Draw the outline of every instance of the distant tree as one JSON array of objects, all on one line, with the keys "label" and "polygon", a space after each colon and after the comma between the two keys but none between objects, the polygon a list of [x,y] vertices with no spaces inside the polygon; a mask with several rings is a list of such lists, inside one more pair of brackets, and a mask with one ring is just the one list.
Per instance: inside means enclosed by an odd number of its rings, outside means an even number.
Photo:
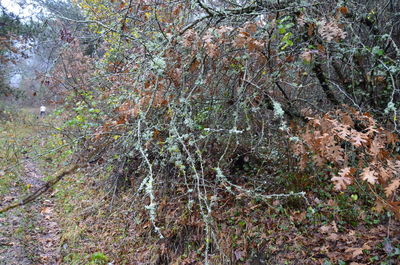
[{"label": "distant tree", "polygon": [[[53,96],[48,90],[46,77],[48,72],[52,69],[53,63],[59,55],[59,50],[62,46],[63,40],[69,33],[75,35],[76,32],[84,32],[85,27],[80,24],[68,22],[64,23],[65,18],[73,20],[79,20],[84,19],[80,9],[75,5],[68,1],[39,0],[29,3],[36,11],[35,18],[29,21],[23,20],[16,15],[8,12],[6,8],[1,5],[0,30],[0,62],[1,66],[0,81],[0,96],[4,96],[19,95],[23,93],[27,95],[37,95],[36,98],[28,97],[26,103],[31,103],[36,100],[50,100]],[[8,83],[11,76],[17,73],[22,76],[20,82],[25,85],[20,89],[11,88]],[[89,43],[91,38],[85,38],[84,42]]]},{"label": "distant tree", "polygon": [[21,22],[20,18],[14,14],[6,11],[4,7],[0,5],[1,12],[0,15],[0,96],[8,96],[14,93],[8,84],[7,79],[7,74],[9,70],[11,65],[16,63],[18,59],[23,58],[27,58],[27,54],[24,49],[27,48],[23,45],[27,42],[30,37],[32,37],[35,31],[34,23],[25,23]]}]

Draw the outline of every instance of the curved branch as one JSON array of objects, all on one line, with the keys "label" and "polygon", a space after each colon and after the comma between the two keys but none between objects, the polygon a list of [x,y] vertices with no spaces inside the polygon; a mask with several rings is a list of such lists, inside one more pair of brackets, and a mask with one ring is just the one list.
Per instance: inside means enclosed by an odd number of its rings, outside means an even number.
[{"label": "curved branch", "polygon": [[188,30],[194,27],[199,23],[204,20],[208,18],[212,18],[212,16],[208,15],[204,16],[203,16],[195,20],[191,23],[183,28],[178,34],[179,36],[182,35]]},{"label": "curved branch", "polygon": [[69,168],[58,173],[55,178],[47,182],[41,187],[39,188],[35,191],[21,200],[4,207],[0,209],[0,214],[8,211],[12,209],[29,203],[35,200],[47,191],[57,183],[63,178],[68,175],[72,174],[77,169],[82,167],[83,166],[77,164]]},{"label": "curved branch", "polygon": [[82,160],[82,158],[80,163],[76,163],[72,166],[57,173],[54,178],[45,183],[45,184],[21,200],[10,204],[4,207],[0,208],[0,214],[8,211],[17,207],[25,205],[37,199],[55,185],[66,176],[74,173],[77,169],[86,168],[94,157],[103,151],[105,146],[109,143],[106,141],[106,142],[98,146],[91,152],[87,155],[86,159]]}]

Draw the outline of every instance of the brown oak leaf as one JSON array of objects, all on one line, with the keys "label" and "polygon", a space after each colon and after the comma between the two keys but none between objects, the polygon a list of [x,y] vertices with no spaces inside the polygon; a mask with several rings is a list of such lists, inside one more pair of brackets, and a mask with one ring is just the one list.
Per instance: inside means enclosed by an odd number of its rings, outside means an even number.
[{"label": "brown oak leaf", "polygon": [[396,179],[392,181],[393,182],[389,184],[385,189],[385,193],[387,197],[389,197],[399,188],[400,184],[400,179]]},{"label": "brown oak leaf", "polygon": [[367,142],[366,138],[364,134],[356,131],[355,130],[351,130],[351,136],[350,141],[354,146],[359,147],[362,145],[362,144]]},{"label": "brown oak leaf", "polygon": [[369,167],[365,167],[367,168],[364,168],[362,173],[361,174],[362,180],[369,182],[371,184],[375,184],[377,180],[376,172],[372,169]]},{"label": "brown oak leaf", "polygon": [[354,170],[355,169],[349,168],[351,167],[347,167],[342,169],[341,169],[338,174],[339,176],[332,177],[332,179],[331,179],[335,184],[335,189],[338,190],[343,190],[347,188],[347,186],[351,184],[352,182],[352,176],[351,176]]}]

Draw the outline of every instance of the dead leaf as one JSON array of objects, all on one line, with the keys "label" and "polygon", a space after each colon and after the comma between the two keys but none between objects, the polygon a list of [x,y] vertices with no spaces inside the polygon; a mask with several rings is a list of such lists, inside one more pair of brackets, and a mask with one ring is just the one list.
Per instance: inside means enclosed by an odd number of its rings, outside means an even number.
[{"label": "dead leaf", "polygon": [[351,136],[350,141],[353,145],[357,147],[361,147],[363,143],[367,143],[367,140],[365,140],[369,138],[362,133],[358,132],[355,130],[351,130]]},{"label": "dead leaf", "polygon": [[370,167],[365,167],[367,168],[364,168],[362,173],[361,174],[362,180],[366,181],[371,184],[375,184],[377,180],[376,172]]},{"label": "dead leaf", "polygon": [[396,179],[392,181],[385,189],[385,193],[387,197],[389,197],[399,188],[400,184],[400,179]]},{"label": "dead leaf", "polygon": [[240,260],[244,255],[246,253],[242,250],[235,250],[234,252],[236,260]]},{"label": "dead leaf", "polygon": [[342,15],[345,15],[349,13],[347,12],[349,12],[347,7],[346,6],[343,6],[339,7],[339,10]]},{"label": "dead leaf", "polygon": [[331,180],[335,185],[335,189],[338,190],[343,190],[347,188],[352,182],[352,172],[354,172],[354,169],[349,167],[348,167],[341,169],[338,174],[339,176],[332,177]]},{"label": "dead leaf", "polygon": [[362,255],[364,250],[368,250],[372,248],[369,245],[365,244],[361,247],[359,248],[349,248],[345,250],[346,254],[347,252],[351,252],[351,256],[353,259],[360,255]]},{"label": "dead leaf", "polygon": [[51,214],[53,211],[53,209],[49,207],[43,207],[41,211],[42,214]]},{"label": "dead leaf", "polygon": [[332,231],[332,227],[329,225],[324,225],[320,227],[319,230],[321,233],[325,233],[326,234],[331,232]]},{"label": "dead leaf", "polygon": [[336,241],[341,237],[339,235],[335,233],[331,233],[327,238],[328,240],[332,241]]}]

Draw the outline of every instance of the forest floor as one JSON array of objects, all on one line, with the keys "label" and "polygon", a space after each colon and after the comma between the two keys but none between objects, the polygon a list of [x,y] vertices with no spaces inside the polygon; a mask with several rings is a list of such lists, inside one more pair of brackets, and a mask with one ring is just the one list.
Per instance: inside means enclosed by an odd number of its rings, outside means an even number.
[{"label": "forest floor", "polygon": [[[52,194],[47,194],[38,200],[30,204],[8,211],[0,216],[0,264],[4,265],[51,264],[58,264],[60,256],[59,242],[60,240],[60,231],[54,211],[54,200]],[[3,206],[20,199],[37,189],[45,182],[45,178],[41,172],[35,160],[38,145],[43,144],[43,138],[39,137],[40,129],[37,122],[29,124],[19,121],[2,123],[0,130],[0,147],[1,167],[0,174],[1,180],[0,187],[0,205]],[[14,170],[4,170],[12,168]]]},{"label": "forest floor", "polygon": [[[160,221],[165,223],[165,231],[171,227],[171,235],[162,240],[152,233],[151,225],[141,202],[133,203],[135,199],[129,189],[115,196],[104,188],[106,175],[96,172],[93,166],[90,173],[78,172],[72,176],[67,176],[51,190],[33,203],[12,210],[0,215],[0,265],[55,264],[79,265],[84,264],[178,264],[202,265],[202,240],[198,240],[202,235],[202,223],[197,220],[199,214],[194,212],[190,216],[179,208],[179,194],[167,194],[160,198],[159,210],[165,214]],[[372,212],[370,199],[352,190],[345,194],[328,194],[321,186],[315,185],[315,189],[307,192],[308,204],[302,201],[272,201],[271,205],[227,195],[221,198],[221,204],[215,207],[213,217],[216,223],[216,233],[221,239],[220,246],[234,254],[228,259],[210,264],[245,264],[249,265],[268,264],[296,264],[351,265],[370,264],[391,265],[400,264],[400,223],[387,214]],[[37,120],[35,116],[28,116],[0,123],[0,208],[31,193],[51,177],[51,172],[65,166],[72,151],[47,121]],[[163,259],[169,251],[170,259]]]}]

